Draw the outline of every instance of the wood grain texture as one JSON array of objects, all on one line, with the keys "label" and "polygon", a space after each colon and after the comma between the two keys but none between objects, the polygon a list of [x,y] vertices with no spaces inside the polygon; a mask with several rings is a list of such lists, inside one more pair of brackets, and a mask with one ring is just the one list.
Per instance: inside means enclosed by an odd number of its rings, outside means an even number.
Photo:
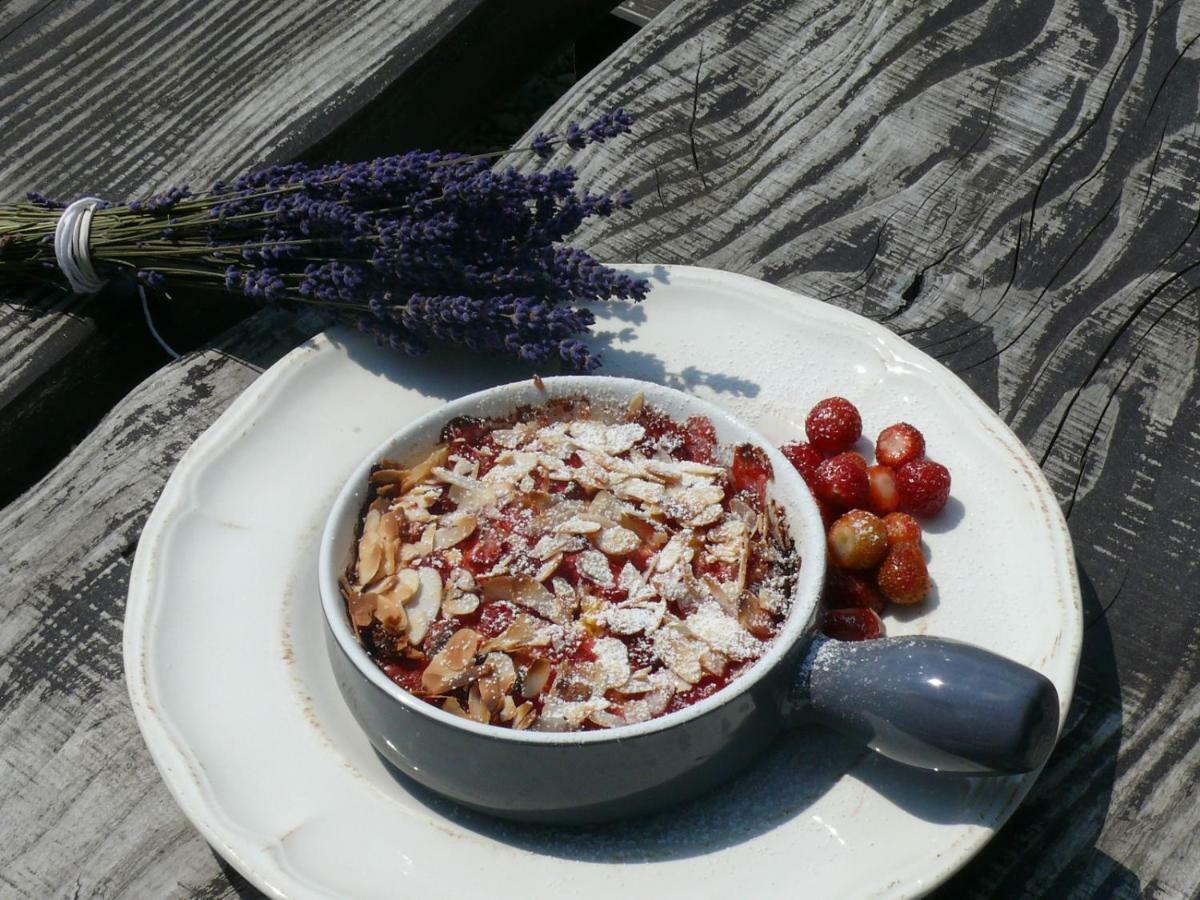
[{"label": "wood grain texture", "polygon": [[946,896],[1194,897],[1200,892],[1199,815],[1192,789],[1200,773],[1198,534],[1200,431],[1200,298],[1198,92],[1200,85],[1200,3],[1114,3],[950,1],[932,3],[677,3],[546,117],[543,128],[585,109],[621,102],[642,115],[636,147],[593,157],[580,171],[588,184],[633,189],[637,214],[596,224],[585,239],[601,258],[698,263],[758,276],[880,320],[957,372],[1008,421],[1040,461],[1068,516],[1087,597],[1088,624],[1079,687],[1064,740],[1029,800],[993,843],[945,891]]},{"label": "wood grain texture", "polygon": [[184,819],[162,785],[132,717],[121,662],[123,612],[130,565],[140,530],[172,467],[195,438],[260,371],[313,331],[314,324],[279,314],[260,313],[214,349],[181,360],[135,390],[37,489],[0,514],[3,551],[0,561],[0,747],[0,897],[226,897],[249,887],[223,865]]},{"label": "wood grain texture", "polygon": [[[1191,897],[1200,892],[1199,813],[1192,790],[1200,771],[1200,599],[1196,594],[1200,443],[1197,371],[1200,272],[1197,123],[1200,82],[1200,4],[973,0],[676,2],[550,111],[538,130],[621,103],[641,115],[637,140],[592,152],[580,166],[589,187],[631,187],[639,199],[634,213],[592,225],[582,242],[607,259],[699,263],[755,275],[879,319],[953,368],[1009,421],[1039,459],[1070,518],[1089,618],[1079,685],[1062,741],[1033,793],[998,837],[942,892],[945,897]],[[0,880],[18,896],[72,895],[77,874],[87,873],[78,896],[111,896],[118,884],[182,897],[241,892],[166,798],[135,733],[119,679],[121,606],[130,548],[166,474],[191,439],[253,375],[235,356],[209,353],[169,366],[128,398],[58,470],[0,517],[0,679]],[[295,338],[260,316],[232,339],[266,362]]]}]

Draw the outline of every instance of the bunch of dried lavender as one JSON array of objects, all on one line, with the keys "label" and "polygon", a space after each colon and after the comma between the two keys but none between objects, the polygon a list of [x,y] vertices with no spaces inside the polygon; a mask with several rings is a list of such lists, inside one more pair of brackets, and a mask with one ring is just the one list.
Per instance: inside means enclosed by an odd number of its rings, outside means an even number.
[{"label": "bunch of dried lavender", "polygon": [[[286,308],[321,308],[331,320],[350,322],[396,348],[415,354],[426,352],[432,339],[480,351],[500,351],[537,364],[556,359],[575,371],[594,370],[600,363],[580,339],[594,322],[591,312],[574,304],[597,299],[643,300],[647,283],[617,272],[563,242],[590,216],[606,216],[630,203],[627,193],[614,197],[577,190],[577,175],[570,167],[532,174],[493,169],[494,154],[469,155],[419,151],[363,162],[312,167],[300,164],[274,166],[194,194],[185,185],[143,200],[96,205],[85,250],[98,277],[135,279],[150,289],[185,285],[223,289]],[[0,209],[0,278],[62,278],[53,240],[64,204],[33,193],[26,202]],[[561,144],[576,150],[628,133],[633,119],[621,108],[582,128],[574,124],[561,134],[539,134],[526,150],[546,158]]]}]

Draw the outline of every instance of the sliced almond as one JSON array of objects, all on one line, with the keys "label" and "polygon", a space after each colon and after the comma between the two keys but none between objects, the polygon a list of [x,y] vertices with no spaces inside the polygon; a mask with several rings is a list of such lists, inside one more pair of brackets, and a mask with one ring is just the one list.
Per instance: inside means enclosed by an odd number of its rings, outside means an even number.
[{"label": "sliced almond", "polygon": [[452,635],[438,653],[434,655],[422,676],[422,687],[431,694],[441,694],[464,683],[463,678],[472,666],[480,641],[480,635],[472,629],[460,629]]},{"label": "sliced almond", "polygon": [[466,616],[475,612],[481,602],[478,594],[467,592],[459,592],[451,597],[443,598],[442,607],[446,613],[453,616]]},{"label": "sliced almond", "polygon": [[700,659],[710,648],[701,641],[693,639],[678,624],[661,628],[655,632],[653,639],[656,653],[673,673],[689,684],[696,684],[703,675]]},{"label": "sliced almond", "polygon": [[404,469],[386,468],[380,468],[371,473],[369,477],[369,482],[376,485],[393,484],[402,484],[407,473]]},{"label": "sliced almond", "polygon": [[621,499],[656,505],[662,504],[664,496],[664,490],[662,485],[642,478],[630,477],[613,486],[613,493]]},{"label": "sliced almond", "polygon": [[464,718],[470,718],[466,710],[464,710],[459,701],[454,697],[449,697],[444,700],[441,708],[445,711]]},{"label": "sliced almond", "polygon": [[460,514],[444,517],[436,531],[434,539],[434,550],[443,550],[455,546],[474,532],[477,526],[477,520],[475,516],[468,514]]},{"label": "sliced almond", "polygon": [[577,557],[576,564],[581,575],[594,583],[603,587],[611,587],[615,584],[608,558],[602,553],[595,550],[586,550]]},{"label": "sliced almond", "polygon": [[420,583],[416,572],[409,570],[403,570],[394,576],[384,580],[374,592],[377,596],[375,613],[375,617],[392,631],[403,631],[409,626],[409,620],[404,604],[419,590]]},{"label": "sliced almond", "polygon": [[527,701],[521,704],[516,708],[512,721],[512,728],[515,730],[527,730],[533,725],[537,718],[537,713],[532,703]]},{"label": "sliced almond", "polygon": [[424,557],[434,552],[434,544],[436,532],[435,524],[429,524],[425,528],[419,541],[415,543],[401,545],[399,556],[401,564],[407,564],[416,559]]},{"label": "sliced almond", "polygon": [[602,531],[596,540],[596,545],[601,551],[610,556],[625,556],[637,550],[641,544],[641,538],[633,531],[620,526],[613,526]]},{"label": "sliced almond", "polygon": [[485,653],[495,650],[510,651],[535,647],[544,647],[551,642],[550,636],[545,632],[536,618],[524,613],[519,613],[505,631],[483,643],[479,650]]},{"label": "sliced almond", "polygon": [[489,724],[491,719],[491,713],[483,699],[479,682],[471,685],[468,694],[468,717],[482,724]]},{"label": "sliced almond", "polygon": [[530,609],[552,622],[564,625],[569,623],[570,619],[569,613],[555,595],[539,582],[529,577],[503,575],[492,577],[480,576],[479,581],[485,598],[489,600],[509,600]]},{"label": "sliced almond", "polygon": [[428,454],[426,458],[408,471],[402,482],[402,490],[407,491],[430,476],[435,468],[442,467],[446,463],[449,453],[448,445],[440,445]]},{"label": "sliced almond", "polygon": [[545,561],[534,575],[533,580],[537,582],[542,583],[549,579],[558,568],[562,560],[562,555],[560,554],[549,558]]},{"label": "sliced almond", "polygon": [[411,573],[417,577],[418,589],[409,598],[410,609],[408,611],[410,625],[409,638],[412,643],[419,644],[423,641],[429,627],[436,618],[441,608],[443,593],[443,585],[440,573],[431,567],[423,567],[414,573],[407,569],[404,574]]},{"label": "sliced almond", "polygon": [[487,655],[482,667],[482,673],[477,684],[483,703],[491,714],[497,714],[503,706],[504,699],[515,684],[518,676],[511,658],[506,654],[499,652],[492,652]]},{"label": "sliced almond", "polygon": [[602,525],[598,522],[582,518],[575,516],[559,524],[556,529],[559,533],[571,535],[571,534],[584,535],[595,533],[601,531]]},{"label": "sliced almond", "polygon": [[347,601],[348,613],[355,627],[367,627],[373,619],[378,597],[376,595],[361,593],[351,585],[344,576],[339,582],[344,596]]},{"label": "sliced almond", "polygon": [[639,391],[629,401],[626,412],[627,418],[634,419],[641,413],[645,403],[645,397],[644,393]]},{"label": "sliced almond", "polygon": [[507,694],[504,698],[503,703],[498,715],[501,722],[510,722],[515,718],[517,707],[512,697]]},{"label": "sliced almond", "polygon": [[366,585],[377,579],[382,565],[382,546],[380,528],[384,508],[383,503],[377,500],[371,504],[364,519],[362,532],[358,545],[356,571],[357,584]]},{"label": "sliced almond", "polygon": [[536,697],[544,690],[552,669],[550,662],[543,658],[538,658],[530,666],[522,680],[521,696],[526,699],[531,699]]}]

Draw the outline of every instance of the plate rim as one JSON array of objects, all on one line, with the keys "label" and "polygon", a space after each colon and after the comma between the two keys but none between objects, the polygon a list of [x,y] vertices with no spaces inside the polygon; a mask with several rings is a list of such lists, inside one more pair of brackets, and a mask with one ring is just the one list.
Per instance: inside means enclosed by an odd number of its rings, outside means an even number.
[{"label": "plate rim", "polygon": [[[173,734],[170,723],[158,713],[150,687],[146,653],[157,608],[152,602],[155,571],[169,526],[175,519],[197,506],[191,490],[193,469],[198,470],[253,420],[256,407],[308,360],[336,344],[323,331],[289,351],[255,379],[186,450],[171,473],[143,527],[130,573],[123,632],[123,665],[132,708],[143,740],[172,798],[213,849],[266,895],[282,898],[306,896],[306,886],[267,853],[257,852],[252,859],[238,849],[237,828],[229,823],[214,798],[205,795],[204,782],[193,769],[183,741]],[[796,303],[836,327],[851,327],[899,360],[914,354],[937,386],[949,390],[987,423],[989,431],[1021,465],[1040,502],[1044,521],[1063,548],[1057,555],[1068,590],[1059,646],[1066,654],[1066,692],[1061,691],[1057,741],[1061,736],[1075,690],[1082,647],[1083,614],[1078,572],[1071,562],[1075,554],[1068,526],[1047,479],[1022,442],[994,410],[952,371],[877,322],[802,293],[738,273],[692,265],[610,263],[615,268],[654,279],[658,271],[714,282],[731,282]],[[1016,810],[1041,772],[1041,768],[1021,781],[995,817],[946,848],[953,856],[916,891],[921,894],[942,884],[974,857]],[[887,889],[890,896],[915,896],[895,881]]]}]

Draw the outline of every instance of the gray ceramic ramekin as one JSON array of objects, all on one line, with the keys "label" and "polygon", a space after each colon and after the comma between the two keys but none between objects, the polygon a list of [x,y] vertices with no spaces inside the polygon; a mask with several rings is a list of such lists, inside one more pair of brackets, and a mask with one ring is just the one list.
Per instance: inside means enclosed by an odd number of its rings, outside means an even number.
[{"label": "gray ceramic ramekin", "polygon": [[[456,400],[408,425],[361,462],[334,503],[320,544],[319,579],[331,664],[347,704],[377,750],[404,773],[433,790],[467,806],[507,818],[558,823],[598,822],[652,811],[706,791],[751,761],[782,728],[805,722],[821,721],[904,763],[951,772],[1012,773],[1034,770],[1044,762],[1058,734],[1058,697],[1050,681],[1037,672],[978,647],[934,638],[893,638],[846,645],[824,639],[816,631],[817,606],[825,572],[825,536],[818,510],[799,473],[760,434],[706,401],[650,382],[578,375],[504,385]],[[381,457],[416,463],[438,442],[444,424],[458,416],[497,417],[556,397],[585,396],[595,401],[627,402],[640,391],[647,402],[679,420],[698,414],[710,417],[723,446],[749,442],[765,450],[776,473],[767,494],[784,508],[802,563],[789,618],[766,654],[724,689],[696,704],[649,722],[607,730],[569,733],[518,731],[477,723],[449,714],[408,693],[386,677],[357,641],[337,583],[351,559],[356,521],[365,502],[370,469]]]}]

